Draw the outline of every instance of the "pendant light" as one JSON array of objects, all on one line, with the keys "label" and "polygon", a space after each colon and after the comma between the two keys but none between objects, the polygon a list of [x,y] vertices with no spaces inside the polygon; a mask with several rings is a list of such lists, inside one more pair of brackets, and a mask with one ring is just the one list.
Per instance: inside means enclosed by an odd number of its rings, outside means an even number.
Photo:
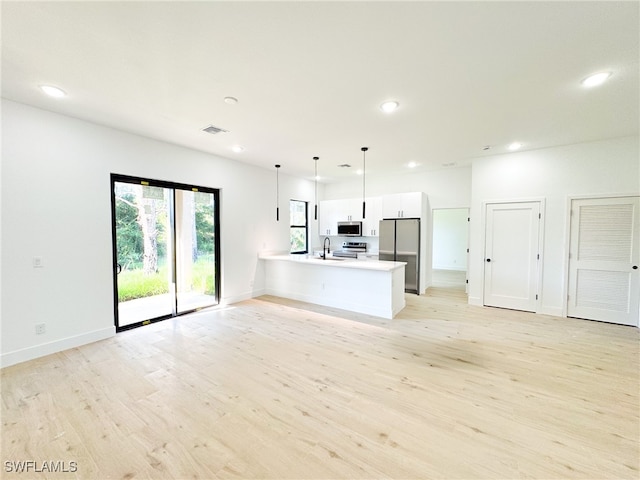
[{"label": "pendant light", "polygon": [[365,191],[365,185],[366,163],[366,152],[368,151],[368,147],[361,147],[361,151],[363,152],[363,174],[362,172],[363,178],[363,192],[362,213],[362,218],[365,219],[366,217],[365,213],[366,213]]},{"label": "pendant light", "polygon": [[316,156],[317,157],[313,157],[315,168],[314,167],[315,177],[314,175],[315,183],[315,199],[314,216],[314,220],[318,220],[318,209],[317,182],[318,178],[317,169],[317,162],[320,158]]},{"label": "pendant light", "polygon": [[282,166],[278,164],[275,165],[276,171],[276,220],[279,221],[279,168]]}]

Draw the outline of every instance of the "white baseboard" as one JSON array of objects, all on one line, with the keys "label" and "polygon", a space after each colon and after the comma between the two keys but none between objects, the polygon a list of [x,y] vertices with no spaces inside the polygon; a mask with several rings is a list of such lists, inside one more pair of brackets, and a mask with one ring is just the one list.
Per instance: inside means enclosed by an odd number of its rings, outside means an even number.
[{"label": "white baseboard", "polygon": [[251,291],[245,292],[241,294],[227,297],[223,297],[220,302],[222,304],[227,305],[231,304],[236,303],[258,297],[266,294],[265,289],[257,289]]},{"label": "white baseboard", "polygon": [[470,305],[479,306],[483,306],[483,299],[480,297],[476,297],[468,296],[468,304]]},{"label": "white baseboard", "polygon": [[4,353],[0,356],[0,368],[6,367],[45,356],[66,350],[109,338],[115,335],[115,326],[105,328],[58,340],[10,352]]},{"label": "white baseboard", "polygon": [[[558,307],[542,306],[539,311],[535,312],[535,313],[559,317],[563,317],[563,311],[562,307]],[[483,299],[479,297],[474,297],[468,296],[468,304],[476,306],[483,306]]]},{"label": "white baseboard", "polygon": [[465,286],[465,282],[445,281],[434,281],[431,286],[436,287],[461,287],[463,290]]},{"label": "white baseboard", "polygon": [[547,315],[561,317],[563,317],[563,311],[562,307],[556,307],[542,306],[539,312],[536,313]]}]

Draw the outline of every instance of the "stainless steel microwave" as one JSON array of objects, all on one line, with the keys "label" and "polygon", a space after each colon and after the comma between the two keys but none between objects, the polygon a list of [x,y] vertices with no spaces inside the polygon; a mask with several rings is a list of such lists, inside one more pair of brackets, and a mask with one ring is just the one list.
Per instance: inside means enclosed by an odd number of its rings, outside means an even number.
[{"label": "stainless steel microwave", "polygon": [[338,222],[337,228],[337,232],[338,236],[362,236],[362,221],[346,221],[344,222]]}]

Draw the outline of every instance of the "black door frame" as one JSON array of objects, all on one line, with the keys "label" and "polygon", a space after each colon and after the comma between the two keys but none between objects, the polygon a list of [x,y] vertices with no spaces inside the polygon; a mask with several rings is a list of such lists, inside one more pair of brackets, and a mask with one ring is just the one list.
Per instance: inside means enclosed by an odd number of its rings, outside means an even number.
[{"label": "black door frame", "polygon": [[220,245],[220,190],[212,188],[132,176],[111,173],[110,178],[112,245],[113,298],[114,302],[114,322],[117,332],[131,329],[183,315],[208,307],[201,307],[186,311],[178,312],[177,303],[177,292],[174,292],[174,313],[149,319],[123,326],[119,326],[118,309],[118,288],[117,283],[118,267],[117,250],[115,183],[119,182],[173,189],[173,207],[170,212],[171,235],[173,247],[172,252],[173,286],[177,289],[176,274],[176,231],[174,219],[175,197],[175,190],[183,190],[207,193],[214,195],[214,234],[215,242],[214,246],[215,264],[214,278],[215,286],[214,302],[211,307],[220,303],[221,268]]}]

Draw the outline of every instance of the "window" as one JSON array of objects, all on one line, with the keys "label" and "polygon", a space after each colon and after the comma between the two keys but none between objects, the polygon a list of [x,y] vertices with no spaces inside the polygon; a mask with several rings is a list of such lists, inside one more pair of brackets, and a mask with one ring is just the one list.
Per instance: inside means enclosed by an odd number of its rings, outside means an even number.
[{"label": "window", "polygon": [[308,253],[308,237],[307,224],[308,220],[307,211],[307,201],[290,200],[290,253]]}]

